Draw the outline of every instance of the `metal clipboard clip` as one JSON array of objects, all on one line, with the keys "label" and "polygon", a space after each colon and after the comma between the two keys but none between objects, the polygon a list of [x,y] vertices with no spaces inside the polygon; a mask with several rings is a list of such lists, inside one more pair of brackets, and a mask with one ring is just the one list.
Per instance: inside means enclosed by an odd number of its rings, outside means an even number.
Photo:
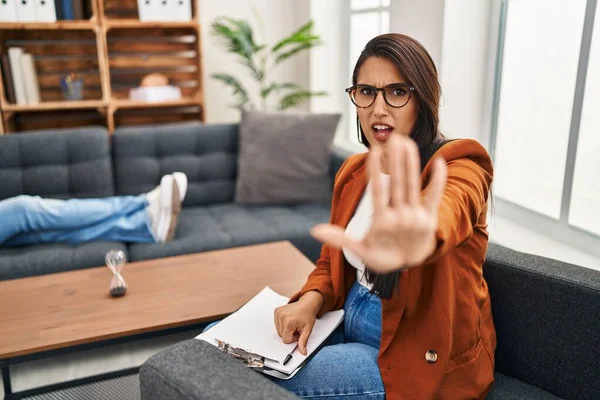
[{"label": "metal clipboard clip", "polygon": [[232,346],[225,342],[215,339],[218,345],[218,348],[224,352],[243,362],[247,366],[251,368],[263,369],[264,367],[265,358],[259,355],[246,350],[242,349]]}]

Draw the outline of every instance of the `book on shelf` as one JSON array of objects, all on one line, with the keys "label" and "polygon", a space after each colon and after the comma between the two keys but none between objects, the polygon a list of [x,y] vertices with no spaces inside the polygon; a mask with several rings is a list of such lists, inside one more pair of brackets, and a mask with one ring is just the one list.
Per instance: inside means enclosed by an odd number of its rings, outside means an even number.
[{"label": "book on shelf", "polygon": [[171,21],[189,21],[192,19],[191,0],[170,0],[170,9]]},{"label": "book on shelf", "polygon": [[36,16],[38,22],[56,22],[57,18],[56,14],[55,5],[53,1],[43,0],[35,0]]},{"label": "book on shelf", "polygon": [[72,0],[57,0],[57,1],[62,3],[63,16],[64,20],[73,20],[74,18],[73,8],[72,4]]},{"label": "book on shelf", "polygon": [[75,20],[83,20],[84,18],[84,11],[83,0],[71,0],[72,4],[73,14]]},{"label": "book on shelf", "polygon": [[10,103],[15,104],[16,102],[15,92],[10,65],[9,57],[7,54],[3,54],[1,61],[2,76],[4,85],[3,84],[6,100]]},{"label": "book on shelf", "polygon": [[16,8],[18,20],[20,22],[36,22],[37,20],[36,13],[35,0],[18,0],[17,3]]},{"label": "book on shelf", "polygon": [[14,22],[18,20],[17,13],[17,0],[4,0],[0,2],[0,22]]},{"label": "book on shelf", "polygon": [[63,20],[65,19],[65,15],[63,5],[63,0],[54,0],[54,3],[57,20]]},{"label": "book on shelf", "polygon": [[24,105],[28,104],[27,94],[25,86],[23,73],[22,68],[22,60],[21,60],[23,53],[22,49],[18,47],[9,48],[8,53],[12,78],[13,83],[15,91],[16,104],[20,105]]},{"label": "book on shelf", "polygon": [[[36,104],[40,102],[40,96],[39,85],[33,57],[31,54],[23,52],[22,48],[18,47],[11,47],[8,51],[8,66],[10,70],[10,74],[5,72],[5,76],[11,79],[4,79],[12,82],[5,85],[8,88],[12,85],[14,96],[13,102],[19,105]],[[11,97],[9,89],[7,89],[7,101]],[[3,70],[7,69],[4,65],[6,61],[3,62]]]},{"label": "book on shelf", "polygon": [[38,81],[34,63],[33,56],[27,53],[23,53],[21,60],[22,64],[25,87],[27,95],[28,104],[38,104],[40,101],[40,94]]}]

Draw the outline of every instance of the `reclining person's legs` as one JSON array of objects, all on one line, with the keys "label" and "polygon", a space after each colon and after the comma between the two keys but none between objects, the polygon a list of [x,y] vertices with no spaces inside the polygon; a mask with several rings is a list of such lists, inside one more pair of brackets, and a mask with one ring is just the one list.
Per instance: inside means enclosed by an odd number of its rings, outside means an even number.
[{"label": "reclining person's legs", "polygon": [[5,246],[29,245],[42,243],[65,242],[76,244],[96,240],[151,243],[171,240],[175,230],[182,202],[187,189],[187,179],[183,173],[176,173],[172,175],[165,175],[161,181],[161,185],[149,193],[136,196],[119,196],[96,199],[71,199],[67,200],[45,199],[35,196],[20,196],[0,201],[0,245]]},{"label": "reclining person's legs", "polygon": [[71,199],[67,200],[49,199],[44,199],[38,196],[27,196],[23,195],[1,201],[0,202],[0,243],[3,243],[16,236],[47,231],[72,231],[104,222],[130,214],[146,207],[147,203],[144,195],[138,196],[111,197],[99,199]]},{"label": "reclining person's legs", "polygon": [[90,225],[82,226],[77,228],[34,231],[13,236],[3,244],[9,247],[12,246],[20,246],[44,243],[65,243],[78,244],[98,240],[113,241],[135,243],[154,243],[158,242],[153,231],[146,209],[146,203],[143,201],[138,209],[129,214],[116,213],[102,220],[97,220]]}]

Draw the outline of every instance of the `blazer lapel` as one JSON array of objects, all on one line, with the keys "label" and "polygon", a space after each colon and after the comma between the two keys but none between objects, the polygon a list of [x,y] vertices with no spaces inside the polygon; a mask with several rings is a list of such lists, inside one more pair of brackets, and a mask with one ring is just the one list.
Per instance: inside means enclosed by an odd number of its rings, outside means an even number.
[{"label": "blazer lapel", "polygon": [[[354,213],[363,195],[366,185],[364,173],[364,164],[353,171],[351,177],[347,177],[341,193],[339,202],[336,209],[336,213],[333,222],[335,225],[346,228]],[[332,268],[332,278],[337,284],[333,285],[334,293],[334,306],[340,308],[344,306],[345,297],[356,277],[356,273],[352,274],[353,267],[347,263],[341,249],[332,249],[331,256],[331,265],[336,267]]]},{"label": "blazer lapel", "polygon": [[343,188],[340,198],[340,203],[338,206],[338,214],[335,221],[337,225],[345,228],[348,224],[353,216],[366,188],[365,166],[364,164],[352,173],[352,178]]}]

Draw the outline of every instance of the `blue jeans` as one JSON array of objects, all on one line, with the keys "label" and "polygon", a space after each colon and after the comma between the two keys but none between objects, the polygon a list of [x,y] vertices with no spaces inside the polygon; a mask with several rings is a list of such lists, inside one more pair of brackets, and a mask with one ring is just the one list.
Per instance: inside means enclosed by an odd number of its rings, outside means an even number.
[{"label": "blue jeans", "polygon": [[110,197],[98,199],[71,199],[67,200],[43,199],[38,196],[19,196],[0,201],[0,246],[19,246],[45,243],[64,242],[75,244],[96,240],[127,242],[156,243],[146,208],[148,204],[146,195]]},{"label": "blue jeans", "polygon": [[[385,399],[385,392],[377,362],[380,343],[381,329],[381,300],[377,297],[370,294],[367,288],[355,282],[349,293],[344,306],[345,314],[344,325],[337,330],[327,341],[324,345],[294,377],[288,380],[282,380],[264,375],[275,383],[304,399],[315,399],[338,400],[344,399],[363,400],[376,400]],[[206,329],[214,325],[210,324]]]}]

